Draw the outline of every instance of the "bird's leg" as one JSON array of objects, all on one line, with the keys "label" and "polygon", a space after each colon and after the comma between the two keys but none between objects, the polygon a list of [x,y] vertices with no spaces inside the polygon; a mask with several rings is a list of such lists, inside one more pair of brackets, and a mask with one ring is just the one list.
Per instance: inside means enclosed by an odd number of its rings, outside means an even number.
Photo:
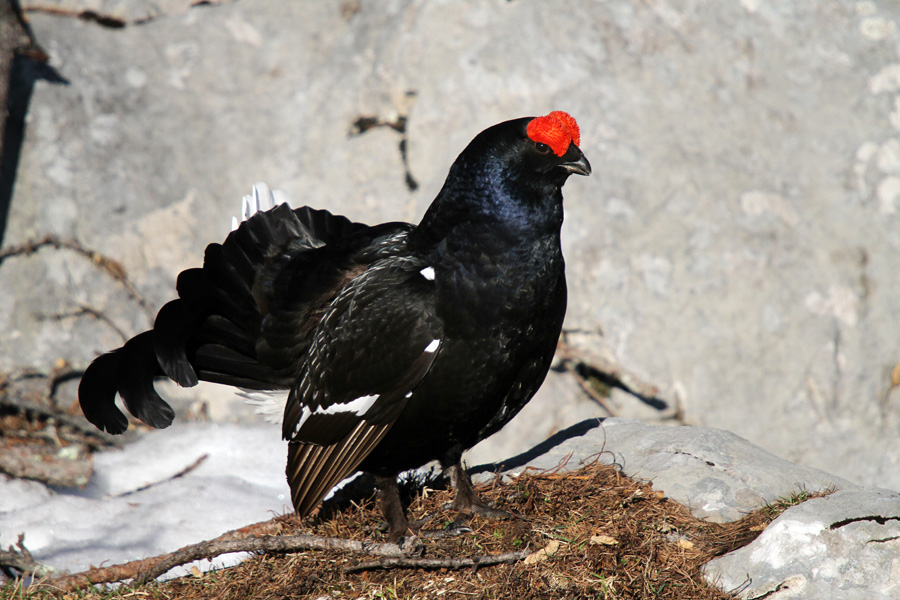
[{"label": "bird's leg", "polygon": [[[444,468],[444,472],[450,477],[452,486],[456,493],[450,509],[458,512],[457,518],[443,530],[423,530],[423,525],[431,520],[431,515],[414,522],[409,521],[402,506],[395,477],[375,476],[379,492],[380,509],[387,523],[389,540],[402,546],[407,545],[406,535],[414,545],[416,537],[436,538],[471,532],[471,528],[467,526],[465,517],[476,514],[492,519],[501,519],[514,517],[519,515],[491,507],[478,497],[467,474],[457,458],[456,462]],[[418,551],[417,546],[407,552]]]},{"label": "bird's leg", "polygon": [[400,500],[396,477],[392,476],[385,477],[376,476],[376,483],[379,490],[380,509],[388,525],[388,537],[391,542],[396,542],[410,531],[409,524]]},{"label": "bird's leg", "polygon": [[513,513],[491,507],[476,494],[469,477],[458,460],[444,470],[450,477],[452,487],[456,493],[451,508],[462,514],[477,514],[492,519],[500,519],[514,517]]}]

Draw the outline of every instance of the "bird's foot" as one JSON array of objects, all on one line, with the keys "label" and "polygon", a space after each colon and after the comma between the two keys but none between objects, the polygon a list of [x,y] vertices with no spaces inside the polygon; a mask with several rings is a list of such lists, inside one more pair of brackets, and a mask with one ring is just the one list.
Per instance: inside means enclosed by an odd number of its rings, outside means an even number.
[{"label": "bird's foot", "polygon": [[458,520],[465,515],[477,515],[494,520],[514,518],[523,518],[520,514],[499,509],[491,506],[480,498],[476,493],[468,476],[458,463],[446,469],[450,476],[452,485],[456,491],[455,497],[449,508],[458,512]]},{"label": "bird's foot", "polygon": [[[498,520],[516,518],[523,518],[520,514],[499,509],[490,506],[482,502],[470,506],[466,511],[459,511],[453,521],[448,523],[441,529],[421,529],[417,531],[417,535],[424,538],[441,538],[461,535],[473,532],[473,529],[468,523],[470,517],[477,515],[493,520]],[[451,502],[444,506],[444,510],[454,510]]]},{"label": "bird's foot", "polygon": [[395,477],[376,477],[376,483],[379,488],[380,503],[383,516],[387,521],[378,528],[386,532],[390,542],[401,544],[402,539],[412,534],[415,523],[409,523],[399,498]]},{"label": "bird's foot", "polygon": [[414,521],[409,522],[409,528],[415,532],[419,532],[422,528],[425,525],[433,520],[433,515],[427,515],[422,518]]}]

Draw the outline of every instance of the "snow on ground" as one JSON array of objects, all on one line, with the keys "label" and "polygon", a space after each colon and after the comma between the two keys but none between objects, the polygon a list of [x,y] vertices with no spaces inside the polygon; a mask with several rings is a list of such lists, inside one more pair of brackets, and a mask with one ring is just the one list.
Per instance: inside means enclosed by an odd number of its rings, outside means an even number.
[{"label": "snow on ground", "polygon": [[[290,511],[290,495],[284,472],[287,451],[278,425],[195,424],[177,424],[165,430],[149,432],[121,449],[101,452],[94,456],[94,474],[85,490],[51,489],[37,482],[9,479],[0,474],[0,547],[14,544],[19,533],[25,533],[25,545],[40,563],[72,572],[154,556]],[[227,554],[212,561],[212,566],[235,564],[241,557]],[[206,455],[205,459],[182,476],[174,477]],[[200,568],[210,568],[210,561],[201,561]],[[171,573],[185,573],[184,568]]]}]

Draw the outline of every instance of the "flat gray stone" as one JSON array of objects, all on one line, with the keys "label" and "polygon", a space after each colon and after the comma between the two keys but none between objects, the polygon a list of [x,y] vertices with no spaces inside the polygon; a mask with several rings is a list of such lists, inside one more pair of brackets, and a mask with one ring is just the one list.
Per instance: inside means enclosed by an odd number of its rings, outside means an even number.
[{"label": "flat gray stone", "polygon": [[597,458],[606,464],[615,463],[630,477],[651,481],[655,489],[689,508],[695,516],[715,522],[735,521],[749,512],[801,490],[812,492],[830,489],[852,490],[859,489],[855,484],[817,469],[797,465],[778,457],[730,432],[700,427],[649,425],[629,419],[613,418],[601,421],[586,421],[573,426],[529,452],[494,465],[481,466],[474,469],[485,480],[491,472],[521,473],[525,466],[540,469],[578,469],[584,462]]},{"label": "flat gray stone", "polygon": [[739,598],[765,598],[769,600],[801,599],[860,600],[886,600],[900,597],[900,494],[881,490],[841,490],[829,496],[810,500],[787,510],[771,523],[756,540],[742,548],[710,562],[704,568],[705,578],[726,590],[736,590]]}]

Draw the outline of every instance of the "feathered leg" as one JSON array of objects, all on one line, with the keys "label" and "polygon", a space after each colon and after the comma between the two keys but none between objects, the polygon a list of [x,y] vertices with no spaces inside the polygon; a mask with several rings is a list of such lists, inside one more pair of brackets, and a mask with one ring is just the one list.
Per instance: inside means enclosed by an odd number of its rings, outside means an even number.
[{"label": "feathered leg", "polygon": [[376,476],[376,481],[379,491],[379,501],[382,514],[388,525],[388,537],[391,542],[396,542],[410,532],[410,524],[403,509],[395,476]]}]

